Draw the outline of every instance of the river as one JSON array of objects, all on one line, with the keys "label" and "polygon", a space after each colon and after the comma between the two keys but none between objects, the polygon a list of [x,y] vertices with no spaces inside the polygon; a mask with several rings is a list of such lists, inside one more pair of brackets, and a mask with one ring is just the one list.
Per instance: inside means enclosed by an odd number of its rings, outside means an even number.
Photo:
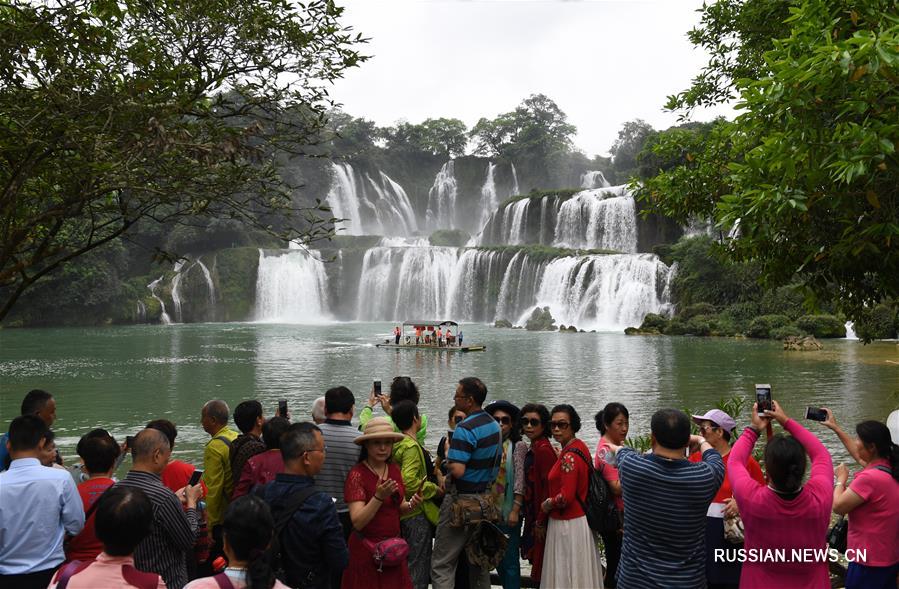
[{"label": "river", "polygon": [[[392,323],[338,323],[315,326],[254,323],[211,324],[111,327],[92,329],[0,329],[0,422],[5,427],[16,414],[23,394],[33,388],[45,388],[57,397],[58,419],[54,426],[63,455],[71,459],[79,436],[95,427],[106,427],[118,440],[135,433],[151,418],[168,418],[179,426],[176,453],[182,459],[200,462],[207,437],[198,423],[203,402],[220,397],[234,407],[240,400],[256,398],[272,413],[279,399],[287,399],[294,419],[307,419],[311,402],[331,386],[346,385],[355,393],[359,410],[365,401],[373,379],[383,380],[385,391],[394,375],[411,376],[421,388],[421,410],[429,415],[428,445],[433,448],[444,431],[445,418],[458,379],[475,374],[489,386],[489,398],[515,402],[572,403],[580,413],[584,424],[580,435],[592,447],[598,439],[592,415],[608,401],[624,402],[631,414],[631,435],[648,434],[650,417],[658,407],[691,408],[704,413],[719,398],[735,395],[754,396],[754,383],[771,383],[774,396],[793,417],[804,418],[806,405],[831,407],[847,431],[861,419],[883,419],[899,405],[899,350],[893,341],[863,346],[856,341],[826,340],[821,352],[784,352],[779,342],[714,338],[625,336],[613,333],[532,333],[473,324],[463,326],[466,343],[485,343],[487,351],[467,353],[378,349],[372,345],[390,336]],[[835,437],[818,424],[810,424],[841,461],[847,457]],[[740,428],[747,423],[748,407],[738,419]]]}]

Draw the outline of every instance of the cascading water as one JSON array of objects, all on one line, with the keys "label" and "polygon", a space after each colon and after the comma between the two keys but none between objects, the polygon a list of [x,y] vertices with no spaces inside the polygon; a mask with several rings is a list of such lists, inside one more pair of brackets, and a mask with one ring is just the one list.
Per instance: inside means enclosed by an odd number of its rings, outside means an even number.
[{"label": "cascading water", "polygon": [[458,256],[458,248],[428,247],[374,247],[365,252],[359,283],[357,319],[383,321],[403,320],[411,318],[439,318],[446,311],[453,272]]},{"label": "cascading water", "polygon": [[512,184],[510,196],[516,196],[520,194],[519,184],[516,169],[513,163],[510,163],[513,182]]},{"label": "cascading water", "polygon": [[496,251],[466,250],[459,259],[453,272],[449,294],[449,305],[446,311],[447,317],[459,317],[469,321],[483,322],[492,320],[495,315],[497,299],[489,293],[494,290],[490,286],[501,284],[506,268],[503,263],[503,253]]},{"label": "cascading water", "polygon": [[377,195],[374,206],[377,226],[374,230],[381,234],[404,235],[411,235],[419,229],[412,206],[404,189],[396,182],[383,172],[379,171],[378,182],[366,173],[366,179]]},{"label": "cascading water", "polygon": [[588,171],[581,175],[581,187],[585,189],[605,188],[611,186],[609,182],[605,178],[601,171]]},{"label": "cascading water", "polygon": [[177,261],[173,269],[175,275],[172,280],[171,290],[171,294],[173,305],[173,309],[175,316],[175,321],[179,323],[183,322],[182,302],[183,300],[180,290],[182,279],[187,270],[182,271],[187,261],[186,257]]},{"label": "cascading water", "polygon": [[167,325],[171,324],[172,322],[170,317],[166,311],[165,305],[163,301],[156,293],[156,288],[163,281],[164,276],[159,276],[161,277],[151,282],[148,286],[152,297],[158,301],[161,307],[160,320],[162,324]]},{"label": "cascading water", "polygon": [[332,171],[333,175],[331,188],[325,200],[331,208],[332,214],[335,218],[344,219],[342,226],[346,235],[362,235],[362,226],[358,193],[356,186],[353,168],[348,164],[340,164],[332,163]]},{"label": "cascading water", "polygon": [[456,227],[456,216],[455,205],[457,193],[457,185],[454,173],[454,160],[449,160],[442,167],[435,178],[434,183],[429,193],[426,215],[426,221],[428,229],[452,229]]},{"label": "cascading water", "polygon": [[215,289],[211,274],[207,267],[203,264],[202,260],[198,258],[195,264],[200,267],[206,282],[208,293],[210,309],[213,311],[216,303],[216,296]]},{"label": "cascading water", "polygon": [[545,262],[533,261],[525,251],[518,251],[511,259],[504,273],[499,292],[495,318],[498,319],[511,320],[521,316],[525,309],[533,305],[536,295],[536,289],[545,266]]},{"label": "cascading water", "polygon": [[497,194],[494,176],[496,165],[491,162],[488,164],[485,181],[481,188],[480,211],[481,213],[478,225],[479,228],[484,226],[490,217],[498,208],[500,203]]},{"label": "cascading water", "polygon": [[260,249],[256,289],[256,320],[267,322],[302,323],[317,323],[330,320],[327,302],[327,278],[323,263],[315,250],[291,250],[270,252]]},{"label": "cascading water", "polygon": [[[558,324],[575,325],[579,328],[591,330],[620,330],[628,326],[639,325],[646,314],[664,312],[669,302],[663,299],[665,286],[670,269],[655,256],[650,254],[635,255],[595,255],[580,257],[566,257],[554,260],[547,265],[541,278],[536,298],[538,307],[548,306]],[[527,311],[518,320],[523,325],[531,312]]]},{"label": "cascading water", "polygon": [[630,253],[636,252],[637,246],[636,213],[634,200],[625,187],[618,187],[617,190],[597,189],[582,191],[562,204],[559,210],[554,241],[555,246],[576,249],[604,249]]}]

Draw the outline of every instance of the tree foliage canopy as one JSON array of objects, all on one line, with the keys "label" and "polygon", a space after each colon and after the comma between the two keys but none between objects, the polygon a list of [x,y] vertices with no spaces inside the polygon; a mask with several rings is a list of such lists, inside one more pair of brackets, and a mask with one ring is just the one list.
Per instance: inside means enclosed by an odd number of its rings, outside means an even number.
[{"label": "tree foliage canopy", "polygon": [[467,127],[461,120],[449,118],[429,118],[419,125],[406,122],[400,122],[394,126],[383,130],[383,135],[386,140],[386,147],[400,152],[407,151],[416,151],[449,158],[463,155],[468,144]]},{"label": "tree foliage canopy", "polygon": [[327,234],[328,208],[297,206],[275,167],[275,153],[299,153],[323,126],[327,84],[364,59],[352,47],[363,40],[338,23],[342,10],[328,0],[312,0],[302,5],[285,0],[216,0],[139,2],[135,0],[61,0],[51,3],[11,0],[0,5],[0,320],[29,286],[66,262],[126,234],[143,220],[167,223],[216,218],[235,219],[286,239],[320,237]]},{"label": "tree foliage canopy", "polygon": [[[713,214],[720,228],[739,226],[739,234],[725,244],[733,258],[758,262],[763,282],[775,286],[798,278],[805,285],[810,301],[835,298],[850,317],[859,317],[864,308],[899,293],[899,160],[896,155],[899,125],[899,10],[894,1],[878,0],[855,5],[839,0],[807,0],[790,5],[768,0],[718,3],[704,9],[705,32],[696,38],[728,37],[731,51],[727,59],[715,55],[693,87],[672,104],[686,107],[723,100],[731,86],[739,96],[738,109],[743,112],[732,122],[722,122],[705,137],[674,133],[652,147],[656,156],[671,157],[680,149],[685,161],[646,181],[639,194],[659,212],[681,216]],[[708,18],[720,3],[734,12],[719,30],[710,28]],[[781,8],[789,12],[781,24],[773,20],[759,24],[749,16],[768,9],[773,17]],[[757,29],[761,26],[767,33],[784,30],[767,43]],[[737,77],[748,73],[762,74],[759,78]]]}]

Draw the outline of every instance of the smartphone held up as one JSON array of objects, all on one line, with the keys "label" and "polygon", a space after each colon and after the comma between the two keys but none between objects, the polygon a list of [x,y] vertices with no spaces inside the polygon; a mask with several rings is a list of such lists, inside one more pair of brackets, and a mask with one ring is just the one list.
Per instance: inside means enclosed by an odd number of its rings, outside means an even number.
[{"label": "smartphone held up", "polygon": [[755,384],[757,408],[758,415],[765,416],[765,410],[774,410],[771,389],[771,384]]},{"label": "smartphone held up", "polygon": [[827,420],[827,413],[824,409],[820,408],[812,407],[807,407],[806,415],[806,419],[816,421],[823,422]]}]

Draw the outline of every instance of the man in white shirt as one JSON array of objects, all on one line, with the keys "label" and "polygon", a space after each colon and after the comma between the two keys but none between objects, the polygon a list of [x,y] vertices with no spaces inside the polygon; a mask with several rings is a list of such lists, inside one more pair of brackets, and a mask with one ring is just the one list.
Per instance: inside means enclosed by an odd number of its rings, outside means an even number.
[{"label": "man in white shirt", "polygon": [[22,415],[11,422],[7,444],[12,461],[8,470],[0,474],[0,585],[5,589],[43,589],[48,585],[56,568],[64,561],[63,541],[66,534],[74,535],[81,531],[84,524],[84,514],[82,503],[71,475],[66,470],[43,467],[39,459],[47,442],[48,427],[42,419],[35,415]]}]

